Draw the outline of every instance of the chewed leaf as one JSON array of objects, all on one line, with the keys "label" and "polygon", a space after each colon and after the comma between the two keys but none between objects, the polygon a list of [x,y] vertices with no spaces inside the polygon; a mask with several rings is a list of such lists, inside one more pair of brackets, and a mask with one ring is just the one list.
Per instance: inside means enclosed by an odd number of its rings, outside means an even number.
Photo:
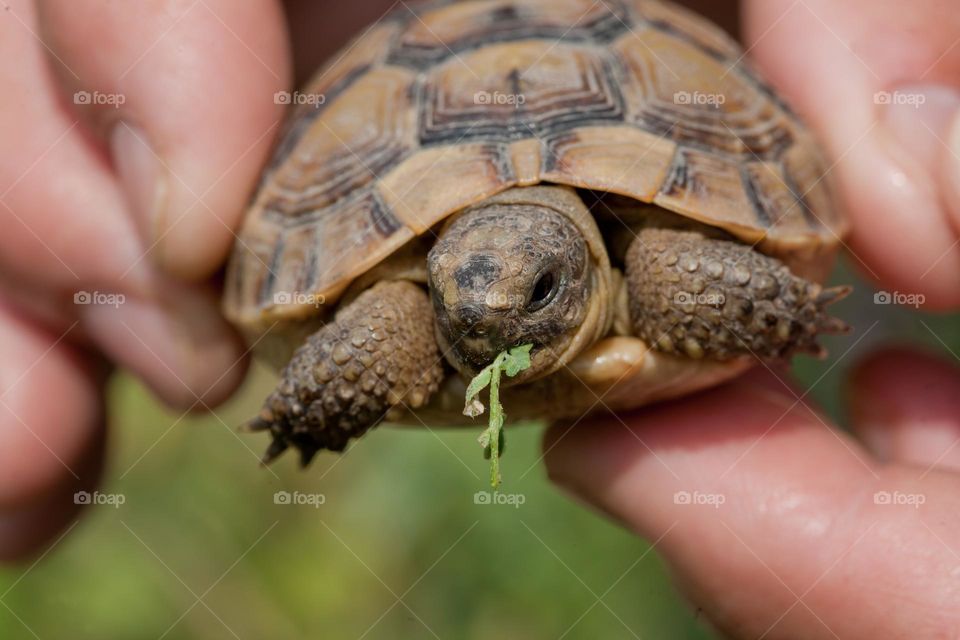
[{"label": "chewed leaf", "polygon": [[484,406],[477,398],[480,392],[490,384],[492,373],[492,367],[487,367],[471,381],[467,389],[466,394],[465,407],[463,412],[465,416],[474,417],[481,415],[484,411]]},{"label": "chewed leaf", "polygon": [[470,382],[466,391],[464,415],[475,418],[484,412],[484,406],[477,397],[485,387],[490,387],[490,409],[488,426],[479,437],[478,441],[484,451],[484,457],[491,460],[491,486],[498,487],[500,483],[499,458],[503,453],[505,442],[503,430],[505,415],[499,400],[499,391],[501,372],[512,378],[531,366],[530,352],[533,345],[523,345],[499,354],[489,366],[485,368]]},{"label": "chewed leaf", "polygon": [[483,403],[477,399],[468,402],[463,411],[463,415],[473,418],[477,417],[483,414],[485,410]]},{"label": "chewed leaf", "polygon": [[513,377],[522,371],[528,369],[531,365],[530,352],[532,348],[532,343],[511,349],[504,360],[503,366],[503,370],[509,377]]}]

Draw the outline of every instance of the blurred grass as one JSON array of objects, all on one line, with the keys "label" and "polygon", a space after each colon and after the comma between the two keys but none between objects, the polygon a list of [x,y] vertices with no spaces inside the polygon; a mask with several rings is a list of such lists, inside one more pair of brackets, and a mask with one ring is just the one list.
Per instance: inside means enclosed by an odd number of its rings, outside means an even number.
[{"label": "blurred grass", "polygon": [[[522,506],[474,504],[474,492],[484,489],[487,469],[472,431],[379,430],[342,457],[322,455],[307,473],[297,471],[293,458],[280,461],[269,472],[256,467],[265,437],[238,435],[233,428],[256,411],[271,382],[265,371],[257,368],[240,395],[214,416],[179,416],[166,411],[126,375],[111,384],[111,454],[103,492],[124,494],[125,505],[89,507],[80,523],[37,565],[0,570],[0,638],[84,639],[345,638],[610,638],[703,639],[713,637],[669,584],[662,563],[646,544],[559,495],[547,482],[538,461],[540,428],[510,429],[504,468],[506,491],[526,497]],[[827,339],[832,355],[830,361],[797,360],[797,376],[829,414],[841,420],[840,387],[845,371],[861,354],[890,339],[923,344],[936,351],[960,353],[960,325],[955,318],[924,316],[873,304],[871,290],[861,283],[857,293],[836,311],[858,328],[851,336]],[[321,506],[274,504],[276,491],[324,494]],[[836,280],[850,282],[851,274],[843,271]]]}]

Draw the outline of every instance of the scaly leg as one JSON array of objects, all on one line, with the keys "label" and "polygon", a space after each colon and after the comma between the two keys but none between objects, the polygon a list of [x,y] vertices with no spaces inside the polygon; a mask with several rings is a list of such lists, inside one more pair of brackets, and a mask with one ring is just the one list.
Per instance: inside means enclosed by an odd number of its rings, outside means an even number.
[{"label": "scaly leg", "polygon": [[437,390],[444,374],[434,332],[433,310],[426,292],[409,281],[385,281],[377,284],[338,311],[334,320],[309,337],[296,352],[284,370],[278,387],[267,399],[261,412],[247,427],[254,431],[270,430],[274,440],[263,459],[266,464],[292,446],[300,451],[302,465],[307,465],[318,450],[342,451],[351,439],[359,436],[382,421],[392,409],[403,406],[415,409],[424,405]]},{"label": "scaly leg", "polygon": [[654,348],[691,357],[724,360],[750,354],[765,358],[785,358],[799,351],[823,356],[824,350],[816,341],[818,334],[843,332],[848,329],[843,322],[828,315],[825,310],[826,305],[848,295],[848,286],[827,289],[792,274],[782,262],[734,241],[709,238],[694,231],[649,228],[641,231],[629,248],[626,259],[626,274],[631,323],[636,334]]}]

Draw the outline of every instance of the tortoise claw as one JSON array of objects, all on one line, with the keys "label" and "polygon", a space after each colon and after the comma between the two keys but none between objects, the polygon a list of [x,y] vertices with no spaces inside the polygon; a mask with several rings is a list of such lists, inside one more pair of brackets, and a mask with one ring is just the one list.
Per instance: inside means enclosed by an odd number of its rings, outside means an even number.
[{"label": "tortoise claw", "polygon": [[258,416],[244,423],[237,428],[238,432],[245,433],[257,433],[270,430],[272,425],[272,422],[266,420],[262,417]]},{"label": "tortoise claw", "polygon": [[[848,296],[854,289],[850,286],[838,286],[825,289],[820,292],[815,299],[815,303],[820,310],[823,311],[817,326],[819,332],[825,334],[846,334],[851,331],[851,327],[844,321],[828,315],[825,310],[826,307],[842,300]],[[820,353],[814,355],[821,358],[826,356],[826,352],[824,349],[821,355]]]},{"label": "tortoise claw", "polygon": [[261,466],[267,466],[275,460],[287,450],[289,446],[285,441],[278,438],[275,438],[269,447],[261,460]]},{"label": "tortoise claw", "polygon": [[845,285],[841,286],[832,287],[822,290],[816,298],[815,303],[822,307],[833,304],[842,300],[848,296],[853,290],[853,286]]},{"label": "tortoise claw", "polygon": [[298,447],[300,456],[300,465],[301,469],[307,468],[319,451],[319,447],[302,445]]}]

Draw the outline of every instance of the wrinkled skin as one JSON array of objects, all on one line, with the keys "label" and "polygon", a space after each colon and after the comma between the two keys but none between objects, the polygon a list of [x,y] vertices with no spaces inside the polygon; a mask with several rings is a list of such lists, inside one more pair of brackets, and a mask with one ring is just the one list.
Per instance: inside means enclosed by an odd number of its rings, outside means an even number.
[{"label": "wrinkled skin", "polygon": [[589,299],[593,295],[591,274],[593,267],[582,234],[572,222],[556,212],[537,207],[492,205],[469,210],[453,222],[430,251],[428,261],[429,283],[442,349],[456,368],[470,377],[486,366],[501,352],[513,346],[534,344],[533,366],[523,374],[525,379],[536,377],[553,367],[558,354],[564,353],[584,320]]}]

